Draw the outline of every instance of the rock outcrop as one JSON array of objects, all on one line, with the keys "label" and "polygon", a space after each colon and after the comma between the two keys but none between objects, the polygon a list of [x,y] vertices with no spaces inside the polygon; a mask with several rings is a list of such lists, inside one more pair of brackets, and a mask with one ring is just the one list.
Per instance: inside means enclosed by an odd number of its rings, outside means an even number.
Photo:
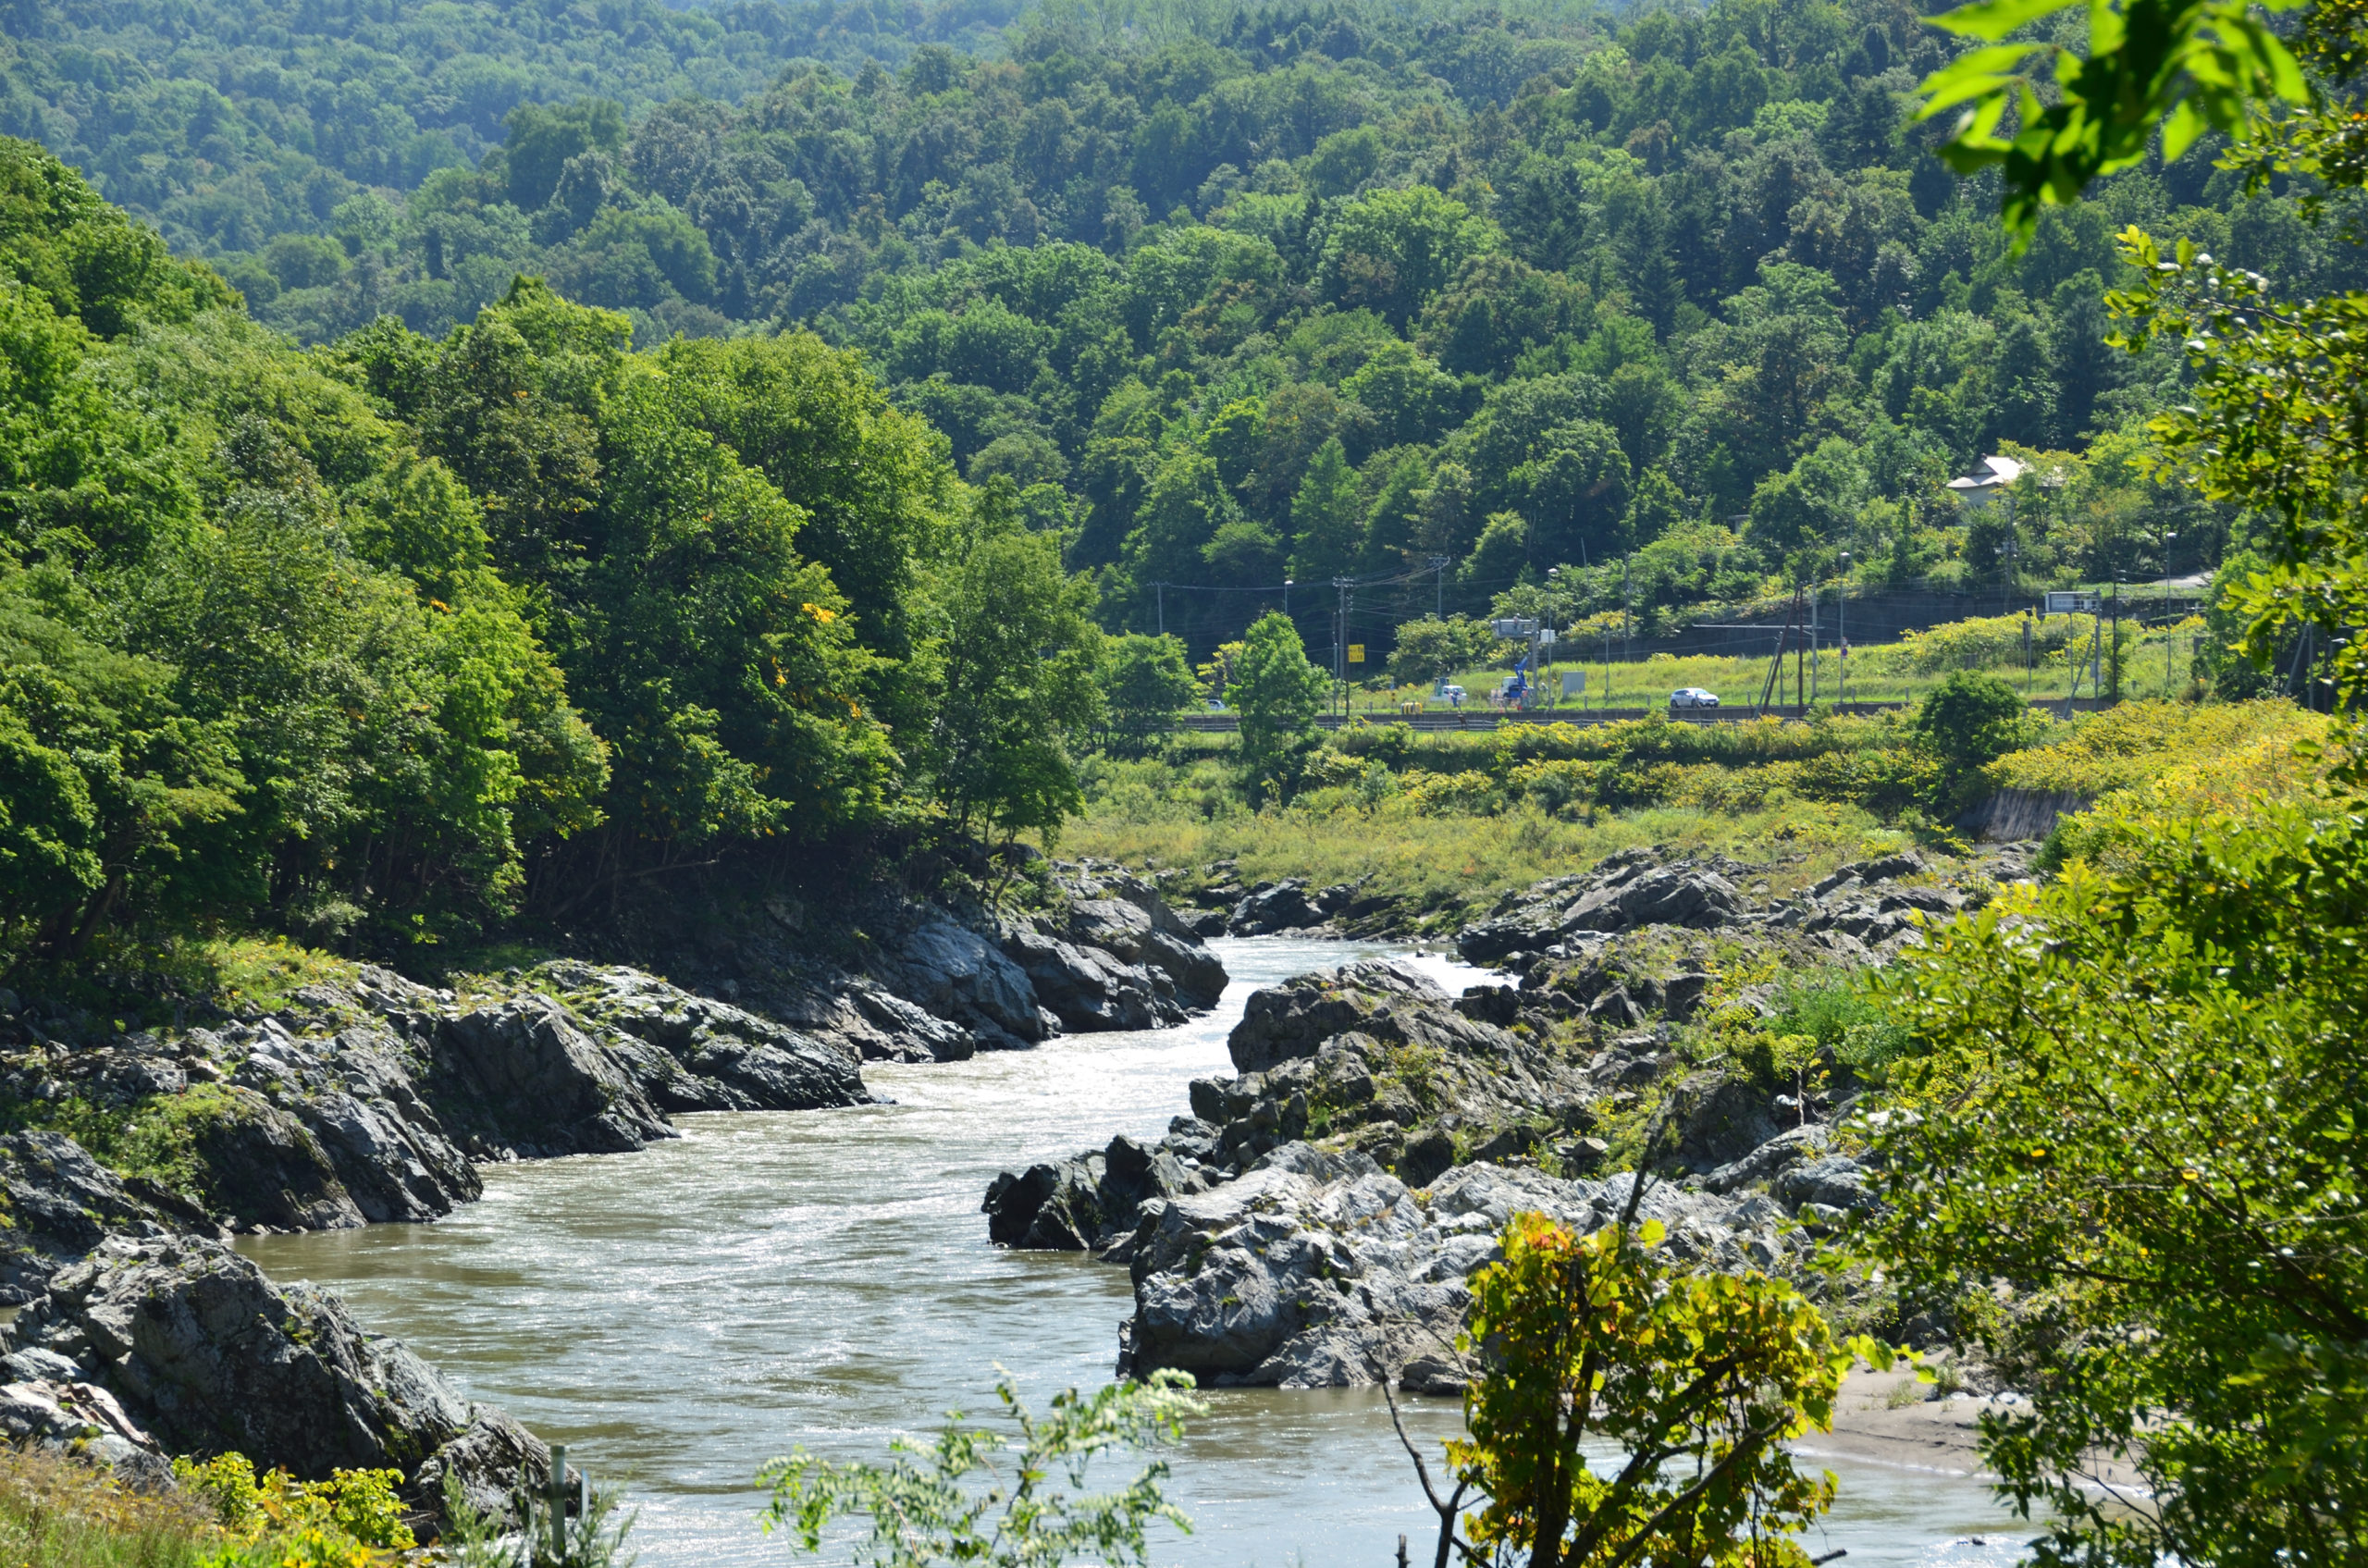
[{"label": "rock outcrop", "polygon": [[[1121,1369],[1133,1374],[1174,1366],[1219,1386],[1341,1387],[1392,1379],[1422,1392],[1458,1389],[1468,1373],[1452,1347],[1468,1302],[1467,1277],[1498,1253],[1496,1236],[1514,1212],[1541,1212],[1585,1230],[1599,1228],[1622,1212],[1631,1177],[1580,1182],[1484,1164],[1461,1166],[1426,1189],[1413,1189],[1355,1152],[1332,1155],[1296,1142],[1275,1150],[1247,1174],[1209,1192],[1146,1203],[1130,1253],[1136,1309],[1122,1331]],[[1648,1188],[1638,1213],[1666,1227],[1665,1245],[1677,1258],[1733,1271],[1773,1266],[1796,1246],[1781,1228],[1786,1212],[1767,1195],[1720,1199],[1657,1183]]]},{"label": "rock outcrop", "polygon": [[[549,1451],[499,1413],[473,1408],[435,1371],[398,1341],[364,1334],[338,1298],[304,1284],[277,1288],[253,1264],[216,1241],[170,1236],[142,1241],[109,1237],[86,1258],[58,1271],[10,1327],[11,1371],[72,1368],[74,1377],[52,1377],[53,1384],[91,1386],[112,1397],[124,1441],[168,1451],[207,1454],[236,1449],[263,1469],[282,1465],[302,1478],[322,1478],[333,1468],[395,1468],[411,1480],[419,1501],[449,1469],[488,1496],[503,1496],[518,1467],[548,1475]],[[505,1453],[513,1460],[511,1476],[495,1473]]]},{"label": "rock outcrop", "polygon": [[1610,856],[1582,875],[1550,879],[1507,896],[1488,918],[1466,925],[1457,935],[1458,950],[1468,962],[1486,965],[1508,962],[1589,934],[1610,934],[1654,925],[1702,930],[1737,924],[1752,912],[1732,878],[1752,869],[1722,858],[1705,862],[1666,859],[1659,851],[1637,848]]},{"label": "rock outcrop", "polygon": [[543,972],[581,1017],[614,1031],[605,1043],[644,1093],[662,1111],[823,1109],[870,1103],[871,1097],[861,1081],[859,1053],[790,1028],[730,1004],[687,993],[633,969],[564,962],[547,965]]},{"label": "rock outcrop", "polygon": [[[432,1219],[480,1195],[480,1163],[638,1149],[675,1134],[668,1116],[691,1111],[820,1109],[868,1104],[863,1060],[957,1060],[981,1048],[1027,1046],[1064,1029],[1141,1029],[1177,1022],[1223,993],[1224,968],[1148,883],[1110,868],[1059,868],[1045,911],[1021,921],[899,904],[861,973],[807,965],[741,1006],[734,979],[704,995],[633,969],[561,960],[456,993],[369,967],[169,1035],[31,1008],[0,992],[0,1097],[18,1106],[83,1104],[157,1130],[163,1181],[118,1174],[54,1130],[0,1135],[0,1305],[24,1308],[1,1339],[0,1437],[98,1455],[137,1485],[168,1481],[164,1452],[236,1451],[309,1477],[352,1466],[401,1469],[416,1501],[432,1503],[450,1476],[489,1512],[549,1470],[545,1447],[500,1412],[472,1408],[408,1349],[364,1333],[338,1300],[304,1285],[278,1288],[221,1241],[231,1231],[322,1228]],[[1042,1246],[1132,1223],[1141,1201],[1198,1188],[1173,1157],[1119,1140],[1084,1172],[1037,1172],[1021,1232]]]},{"label": "rock outcrop", "polygon": [[1461,1160],[1526,1154],[1551,1134],[1588,1126],[1585,1104],[1597,1091],[1583,1067],[1490,1021],[1488,1000],[1453,999],[1422,974],[1392,962],[1366,962],[1304,976],[1253,994],[1228,1045],[1240,1074],[1190,1083],[1191,1117],[1176,1118],[1155,1145],[1117,1139],[1105,1150],[999,1176],[983,1202],[993,1241],[1013,1247],[1088,1250],[1120,1262],[1136,1240],[1136,1217],[1149,1202],[1197,1193],[1240,1176],[1277,1148],[1314,1136],[1349,1143],[1419,1185]]}]

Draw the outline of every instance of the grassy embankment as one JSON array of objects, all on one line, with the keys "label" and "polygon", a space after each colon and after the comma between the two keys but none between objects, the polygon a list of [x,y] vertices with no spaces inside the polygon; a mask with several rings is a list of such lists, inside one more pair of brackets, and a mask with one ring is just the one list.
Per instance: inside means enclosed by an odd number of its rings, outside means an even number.
[{"label": "grassy embankment", "polygon": [[201,1465],[176,1463],[182,1489],[162,1496],[136,1495],[90,1465],[62,1455],[0,1447],[0,1568],[394,1568],[398,1563],[424,1561],[398,1510],[392,1471],[340,1472],[329,1482],[297,1484],[279,1473],[260,1478],[235,1454]]},{"label": "grassy embankment", "polygon": [[1503,890],[1581,868],[1618,848],[1653,844],[1693,854],[1721,853],[1768,865],[1767,891],[1780,895],[1814,881],[1836,863],[1918,841],[1955,848],[1949,823],[1958,810],[1997,787],[2064,790],[2093,799],[2115,790],[2149,786],[2212,798],[2286,789],[2298,774],[2292,745],[2322,731],[2325,722],[2280,701],[2220,705],[2146,701],[2066,722],[2033,714],[2028,746],[1967,779],[1948,780],[1917,744],[1905,714],[1692,726],[1654,717],[1603,725],[1543,725],[1490,733],[1417,734],[1385,722],[1334,734],[1315,755],[1307,787],[1289,806],[1251,809],[1231,768],[1232,736],[1185,735],[1153,758],[1094,758],[1088,770],[1090,810],[1059,839],[1060,851],[1178,870],[1189,888],[1212,862],[1232,859],[1243,883],[1302,875],[1323,884],[1368,879],[1368,890],[1424,911],[1424,926],[1449,926]]},{"label": "grassy embankment", "polygon": [[[2109,654],[2115,633],[2108,619],[2100,646],[2093,617],[2063,614],[2034,621],[2030,663],[2025,661],[2019,614],[1955,622],[1881,645],[1853,644],[1847,661],[1848,702],[1914,702],[1955,669],[1988,669],[2035,698],[2062,698],[2073,691],[2078,670],[2078,696],[2096,695],[2088,669],[2093,646],[2110,687]],[[1711,690],[1727,708],[1757,704],[1769,676],[1773,629],[1758,651],[1732,656],[1654,654],[1635,661],[1622,658],[1622,644],[1613,642],[1608,666],[1602,644],[1565,643],[1546,681],[1557,711],[1581,716],[1592,709],[1648,707],[1665,703],[1674,689],[1692,686]],[[2121,694],[2126,701],[2189,697],[2202,620],[2189,619],[2169,626],[2146,628],[2128,619],[2121,622]],[[1812,696],[1828,703],[1844,696],[1842,660],[1833,648],[1830,618],[1816,659],[1785,657],[1782,701],[1797,705],[1796,670],[1810,679]],[[1357,693],[1356,710],[1394,711],[1402,701],[1424,701],[1437,708],[1427,685]],[[1479,705],[1506,675],[1511,659],[1462,671],[1451,678]],[[1570,669],[1586,673],[1584,695],[1560,698],[1558,674]]]}]

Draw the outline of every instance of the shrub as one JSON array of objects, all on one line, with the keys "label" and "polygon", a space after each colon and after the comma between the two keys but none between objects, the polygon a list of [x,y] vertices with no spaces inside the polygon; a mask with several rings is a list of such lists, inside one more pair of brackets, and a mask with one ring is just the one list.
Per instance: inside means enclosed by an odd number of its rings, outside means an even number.
[{"label": "shrub", "polygon": [[2281,698],[2239,703],[2198,705],[2165,701],[2132,702],[2086,717],[2054,744],[2012,751],[1989,763],[1985,777],[1996,787],[2071,793],[2093,800],[2109,792],[2155,781],[2175,768],[2206,766],[2229,754],[2263,745],[2291,758],[2295,743],[2321,739],[2328,732],[2328,721]]},{"label": "shrub", "polygon": [[1417,816],[1494,816],[1505,809],[1507,794],[1492,775],[1476,771],[1450,774],[1421,774],[1404,784],[1396,797],[1400,808]]},{"label": "shrub", "polygon": [[[1872,650],[1878,657],[1899,661],[1915,673],[1927,674],[2023,668],[2025,617],[2009,616],[1970,618],[1925,629],[1902,632],[1897,652]],[[2087,649],[2095,632],[2096,617],[2061,614],[2030,620],[2031,648],[2041,662],[2061,662],[2067,648]]]}]

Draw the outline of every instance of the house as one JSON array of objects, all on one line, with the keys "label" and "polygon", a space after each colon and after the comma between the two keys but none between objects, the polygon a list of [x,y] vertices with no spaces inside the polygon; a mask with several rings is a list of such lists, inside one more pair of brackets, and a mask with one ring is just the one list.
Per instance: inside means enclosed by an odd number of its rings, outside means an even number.
[{"label": "house", "polygon": [[2006,490],[2027,469],[2027,465],[2014,459],[1992,454],[1980,459],[1967,475],[1948,481],[1946,488],[1967,506],[1977,508],[1986,505],[1992,497]]}]

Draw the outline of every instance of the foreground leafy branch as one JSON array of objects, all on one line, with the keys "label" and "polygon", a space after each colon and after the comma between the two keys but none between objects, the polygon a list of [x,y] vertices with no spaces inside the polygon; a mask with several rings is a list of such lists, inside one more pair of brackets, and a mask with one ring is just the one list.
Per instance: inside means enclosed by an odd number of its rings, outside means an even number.
[{"label": "foreground leafy branch", "polygon": [[[1411,1444],[1420,1479],[1442,1522],[1435,1562],[1610,1568],[1640,1562],[1789,1567],[1809,1562],[1794,1537],[1832,1506],[1834,1477],[1801,1474],[1783,1443],[1830,1424],[1843,1377],[1859,1353],[1887,1367],[1893,1354],[1871,1340],[1837,1345],[1818,1310],[1782,1281],[1685,1270],[1660,1253],[1661,1226],[1630,1216],[1588,1236],[1536,1214],[1515,1215],[1503,1234],[1504,1258],[1474,1276],[1471,1321],[1458,1343],[1481,1367],[1464,1399],[1468,1437],[1446,1444],[1454,1489],[1442,1500]],[[1589,1441],[1617,1443],[1626,1456],[1609,1475],[1592,1469],[1581,1448]],[[1465,1496],[1486,1500],[1458,1521]]]},{"label": "foreground leafy branch", "polygon": [[[870,1536],[855,1546],[858,1562],[901,1568],[952,1562],[988,1563],[999,1568],[1052,1568],[1082,1557],[1096,1562],[1147,1564],[1146,1529],[1157,1518],[1190,1532],[1190,1522],[1163,1494],[1168,1463],[1155,1458],[1117,1492],[1084,1493],[1086,1472],[1094,1457],[1114,1451],[1153,1448],[1181,1438],[1185,1418],[1205,1412],[1187,1374],[1161,1370],[1144,1383],[1116,1383],[1085,1395],[1072,1389],[1054,1397],[1049,1414],[1035,1416],[1021,1401],[1010,1375],[1000,1374],[995,1390],[1018,1438],[966,1423],[958,1409],[928,1446],[897,1438],[888,1464],[829,1462],[800,1450],[765,1465],[758,1477],[772,1492],[763,1521],[767,1531],[786,1526],[803,1551],[820,1551],[830,1521],[845,1514],[870,1518]],[[1064,1477],[1069,1490],[1048,1485]]]}]

